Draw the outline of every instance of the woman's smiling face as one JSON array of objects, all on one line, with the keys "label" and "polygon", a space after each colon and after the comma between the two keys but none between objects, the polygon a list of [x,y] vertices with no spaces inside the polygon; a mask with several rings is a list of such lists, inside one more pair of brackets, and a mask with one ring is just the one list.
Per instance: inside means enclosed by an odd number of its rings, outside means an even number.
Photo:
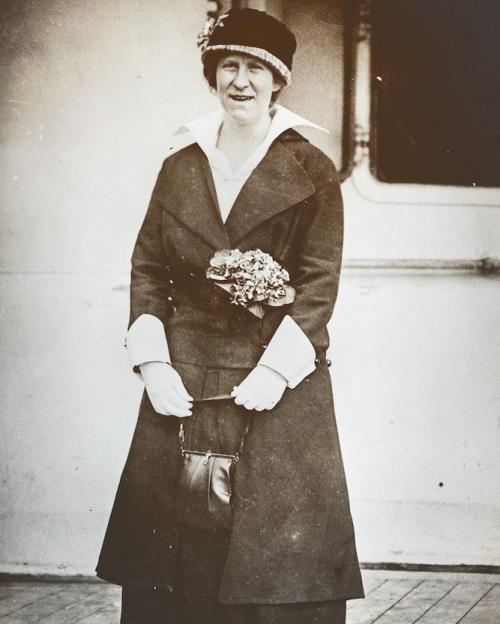
[{"label": "woman's smiling face", "polygon": [[238,54],[231,54],[221,59],[217,65],[216,76],[217,94],[226,113],[239,123],[248,124],[256,123],[265,116],[269,117],[269,108],[273,92],[279,89],[280,85],[275,81],[273,73],[264,63],[257,59],[249,56]]}]

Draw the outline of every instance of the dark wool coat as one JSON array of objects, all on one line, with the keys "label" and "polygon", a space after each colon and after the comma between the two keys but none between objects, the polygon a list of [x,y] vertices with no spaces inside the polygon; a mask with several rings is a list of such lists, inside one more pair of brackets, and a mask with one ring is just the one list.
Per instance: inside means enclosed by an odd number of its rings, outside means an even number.
[{"label": "dark wool coat", "polygon": [[[332,313],[338,287],[343,234],[342,202],[337,174],[331,160],[292,129],[278,137],[243,187],[225,224],[221,221],[213,181],[207,159],[197,143],[188,146],[164,160],[132,258],[131,323],[143,313],[155,315],[164,321],[173,364],[194,398],[231,391],[255,365],[284,315],[289,313],[311,340],[317,355],[317,369],[293,389],[287,388],[279,404],[270,412],[254,412],[245,450],[236,468],[232,537],[219,595],[221,603],[277,603],[319,601],[363,597],[363,592],[334,413],[330,376],[324,356],[328,345],[327,323]],[[137,425],[107,530],[97,570],[99,577],[121,584],[172,585],[178,534],[176,485],[181,464],[178,439],[178,418],[157,415],[144,393]],[[236,247],[242,250],[259,249],[272,255],[289,273],[297,296],[291,305],[270,310],[261,321],[242,308],[230,304],[226,293],[204,278],[213,252]],[[216,417],[240,427],[248,412],[231,401],[220,405]],[[195,404],[193,417],[203,418],[209,404]],[[234,447],[236,437],[225,444]]]}]

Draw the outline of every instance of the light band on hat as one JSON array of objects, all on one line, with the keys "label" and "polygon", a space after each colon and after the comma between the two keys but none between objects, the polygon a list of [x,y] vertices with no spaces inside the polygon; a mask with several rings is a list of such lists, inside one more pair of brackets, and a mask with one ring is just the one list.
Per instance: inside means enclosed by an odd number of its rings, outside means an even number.
[{"label": "light band on hat", "polygon": [[277,71],[284,80],[287,86],[291,83],[291,71],[281,60],[266,50],[262,48],[241,45],[231,44],[221,44],[219,45],[210,45],[206,47],[203,53],[203,57],[207,52],[214,51],[227,51],[248,54],[268,63],[270,65]]}]

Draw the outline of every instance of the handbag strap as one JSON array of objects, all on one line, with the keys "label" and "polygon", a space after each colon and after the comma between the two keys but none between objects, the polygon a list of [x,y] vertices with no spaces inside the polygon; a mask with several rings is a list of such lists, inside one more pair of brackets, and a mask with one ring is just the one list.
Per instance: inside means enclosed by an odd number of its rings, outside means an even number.
[{"label": "handbag strap", "polygon": [[[234,455],[234,463],[238,462],[243,452],[245,445],[246,437],[249,431],[251,423],[251,414],[249,414],[241,437],[240,442],[238,449]],[[181,420],[179,428],[179,439],[181,454],[183,455],[187,450],[185,447],[185,430],[183,422]],[[217,455],[219,453],[212,453],[211,451],[207,451],[207,456],[213,455]]]}]

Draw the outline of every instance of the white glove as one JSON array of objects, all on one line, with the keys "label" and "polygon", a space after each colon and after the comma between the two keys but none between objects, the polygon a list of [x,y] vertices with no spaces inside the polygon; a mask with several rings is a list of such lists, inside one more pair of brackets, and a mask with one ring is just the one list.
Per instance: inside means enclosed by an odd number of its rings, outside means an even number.
[{"label": "white glove", "polygon": [[235,397],[235,404],[242,405],[247,409],[260,411],[273,409],[281,398],[287,386],[287,381],[281,374],[266,366],[262,365],[257,365],[239,385],[233,389],[231,396]]},{"label": "white glove", "polygon": [[179,374],[172,366],[167,363],[154,361],[142,364],[139,366],[148,396],[153,407],[156,412],[163,415],[171,415],[179,417],[186,417],[192,415],[192,398],[188,393]]}]

